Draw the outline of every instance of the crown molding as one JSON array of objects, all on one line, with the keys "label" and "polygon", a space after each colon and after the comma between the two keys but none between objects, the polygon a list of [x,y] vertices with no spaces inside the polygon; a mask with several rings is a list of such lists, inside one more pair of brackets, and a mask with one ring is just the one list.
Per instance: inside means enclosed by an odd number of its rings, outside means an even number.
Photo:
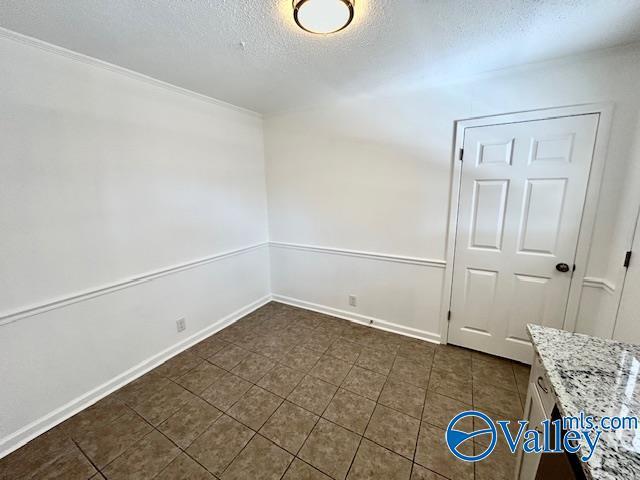
[{"label": "crown molding", "polygon": [[4,28],[0,27],[0,38],[5,38],[27,46],[33,47],[94,67],[99,68],[173,92],[180,94],[227,109],[253,116],[257,118],[264,118],[261,113],[248,109],[202,94],[155,78],[84,54],[32,37]]}]

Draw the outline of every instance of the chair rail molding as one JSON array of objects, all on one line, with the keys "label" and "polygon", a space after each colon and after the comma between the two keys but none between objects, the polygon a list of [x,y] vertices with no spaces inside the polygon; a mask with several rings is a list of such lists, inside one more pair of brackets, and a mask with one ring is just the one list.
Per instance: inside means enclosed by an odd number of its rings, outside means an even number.
[{"label": "chair rail molding", "polygon": [[100,296],[105,295],[146,282],[152,281],[158,278],[195,268],[228,258],[246,253],[262,248],[267,247],[269,243],[265,241],[236,249],[223,252],[202,258],[174,265],[142,274],[101,286],[63,296],[37,304],[31,305],[14,311],[0,312],[0,327],[16,321],[87,300]]},{"label": "chair rail molding", "polygon": [[597,277],[583,277],[583,287],[593,288],[597,288],[601,289],[610,294],[614,294],[616,289],[615,285],[606,279]]},{"label": "chair rail molding", "polygon": [[439,259],[433,259],[392,254],[330,247],[274,241],[270,241],[269,245],[276,248],[289,249],[321,253],[371,259],[375,260],[409,264],[438,268],[444,269],[447,261]]}]

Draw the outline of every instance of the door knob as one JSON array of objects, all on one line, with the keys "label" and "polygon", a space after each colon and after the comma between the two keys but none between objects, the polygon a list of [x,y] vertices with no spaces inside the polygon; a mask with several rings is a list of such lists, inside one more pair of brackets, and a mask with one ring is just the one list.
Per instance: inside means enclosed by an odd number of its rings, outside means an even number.
[{"label": "door knob", "polygon": [[570,269],[569,265],[565,263],[558,263],[555,268],[560,272],[567,273]]}]

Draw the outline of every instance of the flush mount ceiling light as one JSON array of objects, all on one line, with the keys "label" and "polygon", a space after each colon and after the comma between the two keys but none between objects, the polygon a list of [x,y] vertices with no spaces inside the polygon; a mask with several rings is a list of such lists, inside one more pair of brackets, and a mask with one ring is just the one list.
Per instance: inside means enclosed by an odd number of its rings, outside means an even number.
[{"label": "flush mount ceiling light", "polygon": [[293,0],[294,18],[297,24],[306,31],[317,34],[327,34],[336,32],[343,29],[350,24],[354,15],[354,4],[355,0]]}]

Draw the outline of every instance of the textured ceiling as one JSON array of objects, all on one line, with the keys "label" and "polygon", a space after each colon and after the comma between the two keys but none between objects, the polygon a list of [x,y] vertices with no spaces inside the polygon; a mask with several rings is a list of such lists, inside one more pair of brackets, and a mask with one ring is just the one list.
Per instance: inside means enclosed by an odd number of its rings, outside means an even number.
[{"label": "textured ceiling", "polygon": [[640,40],[640,0],[356,0],[356,20],[344,31],[325,37],[308,34],[296,27],[291,14],[291,0],[1,0],[0,5],[0,26],[85,54],[230,103],[264,113],[274,112],[367,90],[407,82],[434,83],[482,72]]}]

